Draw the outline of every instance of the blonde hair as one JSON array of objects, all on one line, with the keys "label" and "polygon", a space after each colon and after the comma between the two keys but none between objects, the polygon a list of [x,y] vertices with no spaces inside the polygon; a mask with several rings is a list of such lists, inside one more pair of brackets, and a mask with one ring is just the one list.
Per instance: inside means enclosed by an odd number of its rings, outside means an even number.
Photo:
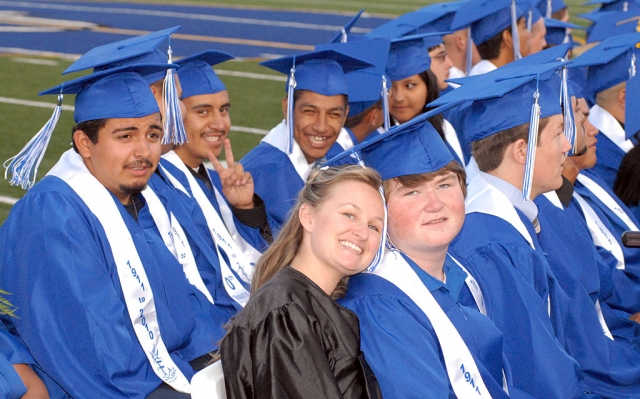
[{"label": "blonde hair", "polygon": [[315,209],[319,207],[331,194],[333,188],[342,182],[351,181],[359,182],[369,185],[377,191],[382,183],[380,176],[373,168],[352,165],[333,167],[312,171],[305,185],[299,194],[297,203],[290,212],[288,220],[284,225],[277,237],[268,249],[257,262],[251,285],[251,294],[253,294],[268,281],[281,269],[290,264],[299,251],[303,236],[303,228],[298,217],[300,208],[304,203]]}]

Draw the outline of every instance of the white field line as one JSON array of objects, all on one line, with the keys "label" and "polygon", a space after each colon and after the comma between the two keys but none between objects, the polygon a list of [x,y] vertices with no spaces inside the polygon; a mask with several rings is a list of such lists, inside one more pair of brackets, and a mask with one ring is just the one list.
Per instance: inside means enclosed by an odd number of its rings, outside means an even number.
[{"label": "white field line", "polygon": [[[305,29],[331,31],[339,31],[343,26],[311,24],[250,18],[242,18],[200,14],[153,10],[146,10],[126,8],[70,5],[41,3],[14,1],[0,1],[0,5],[5,6],[46,9],[51,9],[67,11],[88,12],[95,12],[115,14],[139,15],[186,19],[233,23],[242,24],[279,27]],[[367,33],[371,29],[360,28],[354,27],[351,32],[358,33]]]},{"label": "white field line", "polygon": [[0,195],[0,203],[2,203],[10,205],[13,205],[19,200],[16,198],[5,196]]}]

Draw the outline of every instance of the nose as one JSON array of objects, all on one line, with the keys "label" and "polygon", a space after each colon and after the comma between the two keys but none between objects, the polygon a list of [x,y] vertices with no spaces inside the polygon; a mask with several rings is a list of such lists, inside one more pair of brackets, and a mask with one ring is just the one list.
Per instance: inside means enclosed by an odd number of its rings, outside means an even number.
[{"label": "nose", "polygon": [[453,63],[451,59],[447,54],[445,57],[445,68],[448,69],[452,67],[453,65]]},{"label": "nose", "polygon": [[329,128],[329,126],[327,122],[327,115],[323,113],[319,112],[316,115],[313,125],[313,128],[315,132],[321,133],[325,133]]},{"label": "nose", "polygon": [[564,153],[568,152],[571,148],[571,145],[564,134],[562,134],[561,142],[562,144],[562,152]]},{"label": "nose", "polygon": [[365,241],[368,239],[369,233],[369,225],[366,223],[359,223],[355,228],[354,226],[353,234],[361,241]]},{"label": "nose", "polygon": [[427,212],[437,212],[443,209],[444,204],[435,188],[434,190],[429,190],[425,192],[424,202],[423,206],[423,210]]},{"label": "nose", "polygon": [[599,134],[599,131],[587,118],[584,123],[584,127],[586,131],[587,136],[594,137]]},{"label": "nose", "polygon": [[141,135],[139,139],[135,141],[134,155],[136,158],[145,159],[150,157],[151,151],[151,143],[147,141],[145,136]]}]

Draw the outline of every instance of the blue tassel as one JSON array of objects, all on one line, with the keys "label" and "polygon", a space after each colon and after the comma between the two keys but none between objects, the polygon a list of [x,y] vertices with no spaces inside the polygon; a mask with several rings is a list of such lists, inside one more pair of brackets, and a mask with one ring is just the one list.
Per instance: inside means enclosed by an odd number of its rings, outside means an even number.
[{"label": "blue tassel", "polygon": [[[168,69],[164,80],[163,95],[164,121],[164,133],[162,144],[171,144],[180,145],[187,142],[187,137],[183,122],[175,81],[173,69]],[[172,51],[169,45],[168,54],[168,62],[172,64]]]},{"label": "blue tassel", "polygon": [[19,153],[5,161],[3,165],[5,169],[5,179],[8,179],[8,173],[13,174],[9,182],[11,185],[18,186],[26,190],[32,187],[35,183],[38,168],[43,158],[51,138],[53,132],[61,114],[63,96],[61,92],[58,96],[58,102],[51,117],[41,129],[22,149]]},{"label": "blue tassel", "polygon": [[294,91],[296,86],[295,75],[295,57],[294,55],[293,64],[290,72],[290,76],[287,91],[287,119],[286,121],[289,131],[287,148],[288,150],[288,154],[291,154],[293,150],[293,142],[294,138],[293,129],[294,98]]},{"label": "blue tassel", "polygon": [[562,70],[561,95],[561,102],[563,106],[564,116],[564,134],[567,140],[571,145],[571,149],[567,155],[571,155],[577,151],[575,147],[576,143],[576,138],[577,132],[573,112],[572,105],[568,90],[567,70],[565,65]]},{"label": "blue tassel", "polygon": [[517,14],[517,10],[515,0],[512,0],[510,9],[511,13],[511,27],[513,46],[514,60],[518,60],[522,57],[520,51],[519,44],[518,23]]},{"label": "blue tassel", "polygon": [[532,22],[533,13],[532,11],[528,11],[527,25],[527,29],[529,33],[531,33],[533,21]]},{"label": "blue tassel", "polygon": [[531,200],[530,195],[531,195],[532,181],[534,170],[536,150],[538,138],[539,121],[541,112],[538,100],[539,100],[539,92],[537,87],[534,96],[534,103],[531,110],[530,124],[528,136],[528,143],[524,175],[523,188],[523,200],[526,201]]},{"label": "blue tassel", "polygon": [[548,18],[552,18],[552,0],[547,0],[546,13],[545,17]]},{"label": "blue tassel", "polygon": [[383,74],[382,79],[382,94],[381,92],[382,98],[383,109],[384,121],[384,128],[385,132],[389,130],[390,126],[389,102],[389,90],[387,86],[388,82],[386,77]]}]

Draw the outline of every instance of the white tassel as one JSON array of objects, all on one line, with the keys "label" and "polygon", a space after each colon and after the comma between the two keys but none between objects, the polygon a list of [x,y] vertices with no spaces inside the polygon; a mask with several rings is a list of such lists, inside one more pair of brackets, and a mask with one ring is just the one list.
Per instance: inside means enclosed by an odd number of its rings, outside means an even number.
[{"label": "white tassel", "polygon": [[[187,137],[183,122],[175,81],[173,69],[168,69],[165,76],[163,87],[164,128],[164,133],[162,144],[171,144],[180,145],[187,142]],[[169,45],[168,54],[168,63],[172,63],[172,51]]]},{"label": "white tassel", "polygon": [[379,192],[381,196],[384,207],[384,212],[383,229],[381,233],[381,241],[378,249],[374,258],[371,263],[366,270],[368,272],[373,272],[379,266],[382,261],[384,254],[384,250],[387,244],[387,226],[388,212],[384,194],[384,190],[382,186],[379,187]]},{"label": "white tassel", "polygon": [[532,18],[533,16],[533,12],[531,11],[528,12],[527,25],[527,29],[530,34],[532,31],[532,26],[533,22]]},{"label": "white tassel", "polygon": [[385,132],[389,130],[390,126],[389,102],[389,90],[387,86],[388,81],[384,75],[382,77],[382,94],[381,92],[382,98],[383,109],[384,121],[384,128]]},{"label": "white tassel", "polygon": [[552,0],[547,0],[546,14],[545,17],[547,18],[551,18],[552,16]]},{"label": "white tassel", "polygon": [[286,121],[289,131],[287,148],[290,155],[293,149],[293,142],[294,138],[293,129],[293,123],[294,101],[294,91],[296,86],[295,75],[295,56],[293,62],[293,67],[291,68],[289,81],[287,91],[288,100],[287,103],[287,119]]},{"label": "white tassel", "polygon": [[636,68],[635,63],[636,59],[635,54],[632,54],[631,63],[629,70],[629,79],[633,78],[635,76],[636,72]]},{"label": "white tassel", "polygon": [[341,35],[340,42],[342,43],[346,43],[348,38],[347,37],[347,33],[345,29],[344,30],[344,26],[342,29],[341,27]]},{"label": "white tassel", "polygon": [[53,132],[61,114],[63,96],[61,92],[58,96],[58,102],[51,117],[36,135],[23,147],[19,153],[5,161],[3,165],[5,169],[5,179],[8,179],[8,173],[13,174],[9,182],[11,185],[18,186],[26,190],[30,188],[35,184],[38,168],[45,154]]},{"label": "white tassel", "polygon": [[511,9],[511,26],[513,46],[514,60],[518,60],[522,57],[520,52],[519,43],[518,23],[517,14],[517,10],[515,0],[512,0],[511,6],[510,11]]},{"label": "white tassel", "polygon": [[473,41],[471,33],[471,27],[469,27],[468,30],[467,54],[466,65],[466,75],[469,76],[472,67],[473,49]]},{"label": "white tassel", "polygon": [[527,151],[523,185],[523,200],[526,201],[531,200],[530,196],[531,196],[532,181],[534,170],[536,150],[538,138],[539,121],[540,119],[539,92],[537,88],[534,94],[534,103],[531,110],[530,124],[528,138],[528,146]]},{"label": "white tassel", "polygon": [[577,135],[571,100],[568,89],[567,69],[565,65],[562,69],[561,96],[561,102],[563,106],[564,115],[564,134],[567,140],[571,145],[571,151],[566,155],[571,155],[578,151],[575,147],[576,143],[576,133]]}]

